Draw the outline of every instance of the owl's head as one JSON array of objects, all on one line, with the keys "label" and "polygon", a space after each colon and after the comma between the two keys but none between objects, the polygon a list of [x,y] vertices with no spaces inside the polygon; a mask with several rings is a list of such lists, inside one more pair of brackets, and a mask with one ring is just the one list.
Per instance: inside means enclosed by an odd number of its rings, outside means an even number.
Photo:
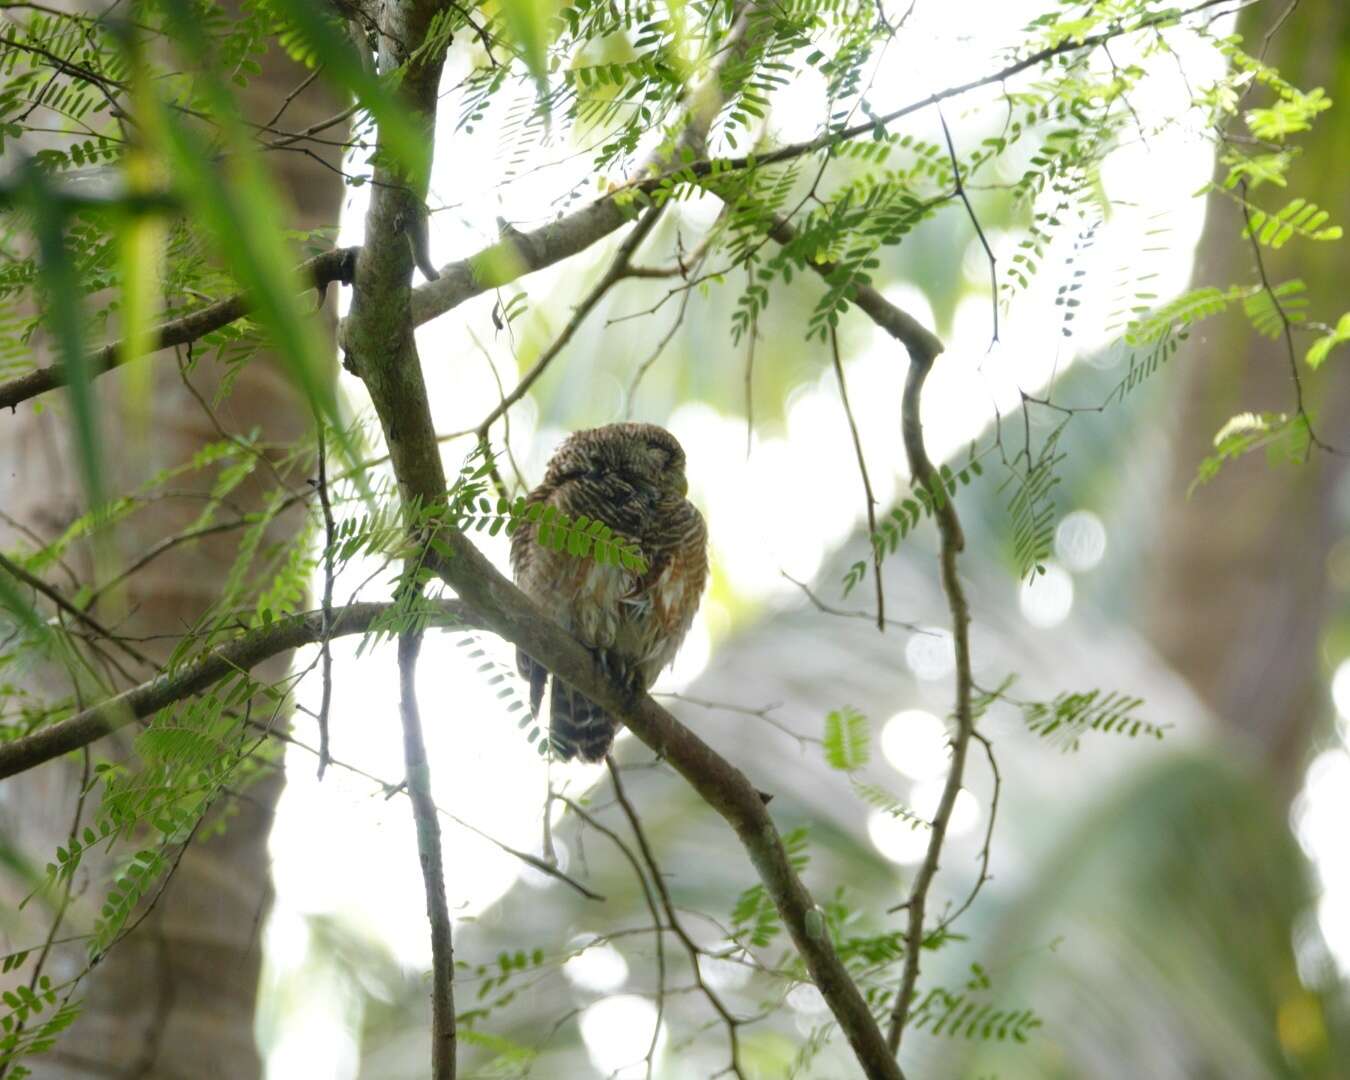
[{"label": "owl's head", "polygon": [[546,480],[553,483],[586,474],[617,473],[635,486],[654,488],[664,493],[682,498],[689,488],[685,474],[685,453],[673,435],[662,427],[648,423],[622,422],[576,432],[561,445],[549,463]]}]

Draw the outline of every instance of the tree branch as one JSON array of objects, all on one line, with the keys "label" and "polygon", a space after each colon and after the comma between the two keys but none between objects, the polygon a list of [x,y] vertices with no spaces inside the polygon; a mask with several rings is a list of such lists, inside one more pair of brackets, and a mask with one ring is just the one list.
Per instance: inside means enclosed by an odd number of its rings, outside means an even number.
[{"label": "tree branch", "polygon": [[[958,728],[952,740],[952,762],[931,826],[928,846],[904,907],[908,913],[905,954],[899,991],[891,1014],[887,1043],[890,1053],[896,1053],[915,993],[923,944],[923,925],[928,894],[937,871],[950,818],[961,787],[970,740],[975,735],[972,702],[973,687],[969,640],[969,607],[956,567],[957,554],[964,549],[964,536],[949,492],[927,453],[921,425],[921,398],[924,382],[943,346],[936,336],[869,286],[860,286],[852,299],[873,321],[907,349],[909,364],[902,402],[902,435],[912,478],[926,490],[933,503],[940,542],[941,581],[951,615],[956,664],[955,720]],[[788,223],[779,220],[769,233],[782,244],[794,240],[796,233]],[[832,263],[808,264],[824,278],[833,271]]]},{"label": "tree branch", "polygon": [[[249,670],[275,655],[322,640],[326,631],[323,611],[313,611],[284,618],[243,635],[173,672],[165,673],[48,727],[0,745],[0,779],[12,776],[93,742],[133,722],[203,690],[230,675]],[[360,602],[333,610],[328,627],[329,638],[363,633],[392,608],[393,604]],[[473,628],[476,622],[461,603],[454,601],[430,601],[437,609],[436,625],[458,628]]]},{"label": "tree branch", "polygon": [[911,889],[907,904],[908,920],[903,971],[886,1041],[892,1052],[896,1053],[915,993],[923,944],[923,925],[928,891],[937,872],[947,829],[962,783],[969,744],[974,732],[971,664],[969,638],[970,611],[956,567],[957,555],[964,547],[964,538],[949,491],[926,453],[920,419],[921,392],[933,360],[910,350],[910,362],[902,403],[903,438],[912,475],[925,487],[933,501],[940,542],[941,581],[951,615],[956,664],[955,716],[957,729],[951,741],[952,761],[931,826],[927,850]]},{"label": "tree branch", "polygon": [[[165,322],[153,330],[149,352],[189,343],[238,320],[250,311],[250,301],[244,293],[239,293]],[[50,364],[0,384],[0,407],[14,409],[24,401],[67,384],[69,377],[63,364]],[[321,292],[332,282],[351,283],[358,248],[341,248],[324,252],[301,263],[297,269],[299,274]],[[102,346],[86,359],[90,378],[99,376],[120,365],[124,359],[124,342],[117,341]]]},{"label": "tree branch", "polygon": [[439,536],[436,548],[427,553],[428,566],[450,584],[485,626],[532,656],[563,681],[619,719],[645,744],[683,776],[701,799],[726,820],[738,836],[792,938],[811,977],[838,1022],[868,1080],[904,1080],[869,1007],[831,943],[822,912],[791,865],[778,832],[755,786],[747,777],[646,694],[634,695],[610,682],[598,668],[591,653],[551,619],[532,600],[510,583],[462,534],[452,532]]},{"label": "tree branch", "polygon": [[480,442],[487,442],[492,425],[526,394],[552,361],[571,339],[579,326],[614,284],[628,276],[631,259],[640,245],[650,233],[664,207],[652,207],[640,218],[635,227],[624,240],[602,277],[576,308],[563,328],[510,393],[506,395],[478,426],[477,435]]},{"label": "tree branch", "polygon": [[453,947],[451,923],[445,888],[441,834],[436,805],[431,792],[429,767],[415,688],[416,667],[423,633],[418,629],[399,634],[398,661],[400,680],[400,715],[403,731],[407,791],[412,805],[431,932],[432,957],[432,1073],[434,1080],[454,1080],[456,1073],[456,1053],[457,1037],[453,990]]}]

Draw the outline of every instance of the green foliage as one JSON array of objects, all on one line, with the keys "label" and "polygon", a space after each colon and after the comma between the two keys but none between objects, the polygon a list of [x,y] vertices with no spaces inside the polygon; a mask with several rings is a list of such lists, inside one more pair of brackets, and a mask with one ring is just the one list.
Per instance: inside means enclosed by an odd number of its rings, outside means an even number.
[{"label": "green foliage", "polygon": [[1342,315],[1335,326],[1311,345],[1306,354],[1305,360],[1308,366],[1314,370],[1320,367],[1333,350],[1350,340],[1350,312]]},{"label": "green foliage", "polygon": [[0,1063],[10,1064],[5,1074],[15,1080],[32,1074],[26,1066],[14,1064],[23,1058],[48,1052],[54,1045],[57,1037],[73,1023],[80,1013],[80,1004],[58,994],[49,977],[43,974],[33,988],[21,982],[0,994],[6,1010],[0,1017]]},{"label": "green foliage", "polygon": [[[440,618],[427,552],[454,558],[449,530],[500,538],[528,530],[529,542],[635,576],[650,570],[642,550],[608,524],[508,495],[486,446],[469,457],[442,505],[407,504],[356,455],[361,429],[343,418],[309,292],[292,270],[304,251],[329,247],[330,234],[292,232],[266,166],[306,142],[285,133],[290,122],[245,123],[238,93],[259,75],[266,50],[279,46],[349,98],[353,119],[343,167],[347,184],[406,182],[420,202],[434,145],[400,91],[448,47],[461,83],[445,89],[464,130],[495,129],[504,179],[539,175],[541,150],[575,152],[624,211],[713,196],[723,208],[687,264],[681,236],[674,291],[722,292],[732,341],[750,346],[772,317],[797,318],[807,340],[829,340],[863,290],[892,282],[900,245],[951,247],[972,235],[965,202],[1014,248],[998,267],[993,299],[1005,309],[1036,281],[1059,240],[1074,240],[1055,314],[1063,338],[1077,330],[1088,252],[1111,213],[1101,165],[1117,146],[1152,135],[1130,122],[1147,67],[1077,44],[1125,35],[1146,55],[1169,53],[1176,32],[1220,50],[1233,67],[1179,106],[1167,123],[1244,124],[1250,135],[1219,140],[1224,175],[1211,194],[1243,208],[1252,254],[1342,238],[1326,209],[1295,193],[1258,208],[1254,191],[1290,185],[1299,137],[1331,103],[1321,88],[1300,89],[1201,21],[1142,0],[1050,5],[996,63],[1025,66],[1025,76],[990,79],[1002,97],[994,124],[951,143],[908,130],[937,97],[881,116],[868,74],[906,30],[873,2],[794,0],[771,4],[519,0],[439,7],[422,42],[391,49],[359,19],[299,0],[256,0],[224,10],[212,3],[147,0],[123,20],[18,5],[0,28],[0,148],[20,162],[0,191],[10,212],[0,236],[0,381],[28,373],[47,334],[69,379],[69,414],[87,501],[56,537],[34,541],[11,561],[44,581],[105,543],[188,476],[205,492],[181,529],[145,550],[92,559],[97,575],[62,594],[73,609],[100,615],[117,609],[126,580],[169,550],[228,535],[235,551],[210,608],[185,627],[162,670],[175,673],[210,649],[303,608],[318,564],[345,584],[386,578],[396,603],[371,627],[360,649]],[[84,938],[95,961],[131,931],[169,882],[186,845],[224,820],[223,802],[276,762],[260,732],[287,708],[291,680],[267,685],[242,672],[147,719],[125,761],[92,770],[90,823],[57,846],[36,885],[59,896],[98,858],[107,867]],[[277,448],[246,432],[223,438],[130,491],[107,491],[89,344],[123,338],[116,357],[127,362],[151,348],[153,317],[179,318],[241,291],[252,313],[200,338],[179,358],[185,379],[205,357],[227,374],[208,419],[248,364],[270,351],[301,390],[340,459],[327,487],[336,521],[330,534],[312,492],[319,454],[312,439]],[[1117,402],[1164,365],[1204,320],[1241,313],[1254,333],[1273,339],[1318,327],[1304,358],[1313,373],[1350,337],[1350,314],[1331,327],[1313,321],[1304,281],[1266,279],[1246,275],[1161,300],[1146,279],[1132,274],[1120,306],[1129,369],[1109,400]],[[113,687],[102,656],[22,578],[0,570],[0,739],[14,740],[60,721]],[[998,438],[1013,560],[1022,578],[1041,572],[1050,553],[1064,455],[1060,426],[1034,446],[1014,453]],[[489,1057],[483,1074],[528,1072],[538,1050],[484,1028],[550,976],[543,948],[458,967],[476,999],[459,1017],[462,1040]],[[814,912],[878,1015],[892,1006],[905,937],[890,923],[873,926],[843,890]],[[1162,737],[1135,697],[1096,689],[1015,704],[1032,733],[1069,750],[1088,732]],[[979,970],[964,989],[930,988],[911,1012],[911,1025],[943,1039],[1025,1042],[1041,1021],[1030,1009],[994,1008]],[[0,1058],[15,1078],[74,1015],[77,980],[56,988],[44,977],[6,995]],[[1302,403],[1292,412],[1241,413],[1221,429],[1195,483],[1255,449],[1298,460],[1315,445]],[[825,717],[822,755],[866,804],[920,829],[929,825],[883,786],[860,779],[871,753],[868,719],[847,706]],[[883,559],[984,470],[973,443],[964,464],[942,464],[935,488],[914,487],[881,515],[869,543]],[[541,754],[549,740],[527,711],[515,673],[472,634],[459,636],[465,655]],[[774,111],[803,71],[823,86],[822,121],[795,147],[778,144]],[[778,944],[782,921],[762,884],[738,897],[725,932],[745,949]],[[832,1035],[826,1023],[773,1060],[779,1072],[804,1072]],[[66,668],[70,686],[41,701],[16,679],[50,660]],[[512,327],[529,303],[518,291],[493,312],[498,330]],[[756,979],[801,979],[797,961],[758,962]],[[921,941],[931,951],[957,937],[939,915]],[[806,866],[806,832],[784,837],[793,867]],[[539,210],[542,222],[583,196],[578,186]],[[84,195],[86,180],[116,176],[112,194]],[[519,268],[495,266],[478,281],[508,284]],[[3,958],[6,974],[34,961],[30,948]],[[848,568],[845,592],[866,578],[869,562]],[[1006,694],[1007,684],[975,701],[976,715]]]},{"label": "green foliage", "polygon": [[1249,223],[1242,234],[1247,237],[1256,237],[1261,244],[1278,249],[1296,235],[1316,241],[1339,240],[1344,233],[1340,226],[1326,224],[1330,217],[1329,212],[1302,198],[1294,198],[1278,211],[1272,214],[1259,210],[1252,210],[1249,215]]},{"label": "green foliage", "polygon": [[1305,461],[1310,451],[1310,431],[1306,414],[1256,413],[1247,412],[1231,417],[1216,434],[1213,441],[1214,452],[1201,461],[1189,489],[1190,494],[1216,477],[1225,465],[1259,449],[1266,449],[1271,461]]},{"label": "green foliage", "polygon": [[1056,470],[1065,458],[1065,453],[1057,447],[1065,424],[1059,424],[1046,439],[1033,459],[1030,446],[1025,453],[1026,468],[1020,472],[1015,465],[1009,466],[1009,478],[1004,484],[1013,486],[1013,494],[1008,504],[1014,559],[1020,577],[1028,579],[1045,571],[1044,562],[1052,552],[1056,509],[1052,493],[1061,480]]},{"label": "green foliage", "polygon": [[[932,516],[947,498],[954,497],[959,485],[966,486],[975,478],[984,475],[974,441],[968,450],[966,465],[955,470],[945,462],[938,467],[941,487],[934,493],[924,486],[912,482],[910,495],[878,517],[877,532],[870,538],[875,550],[881,558],[896,554],[902,541],[907,538],[921,521]],[[845,596],[866,577],[869,565],[861,560],[850,565],[844,577],[844,590]]]},{"label": "green foliage", "polygon": [[870,725],[866,717],[850,706],[845,706],[838,710],[832,711],[826,716],[823,750],[826,761],[830,767],[840,771],[853,772],[867,764],[870,759]]},{"label": "green foliage", "polygon": [[1026,702],[1019,705],[1028,730],[1067,751],[1076,750],[1083,735],[1089,732],[1123,735],[1132,739],[1142,734],[1161,740],[1165,728],[1135,715],[1143,703],[1142,699],[1115,691],[1094,689],[1084,692],[1062,692],[1047,702]]},{"label": "green foliage", "polygon": [[992,1040],[1025,1043],[1034,1031],[1042,1026],[1042,1020],[1029,1008],[1014,1010],[997,1008],[989,1002],[982,1002],[967,993],[954,993],[941,988],[932,988],[914,1009],[911,1022],[914,1028],[927,1032],[931,1035],[960,1039]]}]

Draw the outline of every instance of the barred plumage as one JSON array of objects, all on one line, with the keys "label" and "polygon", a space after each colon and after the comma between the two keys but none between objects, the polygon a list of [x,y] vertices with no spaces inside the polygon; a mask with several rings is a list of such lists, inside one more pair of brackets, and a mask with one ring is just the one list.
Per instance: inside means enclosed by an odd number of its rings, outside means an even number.
[{"label": "barred plumage", "polygon": [[[572,517],[585,514],[637,542],[649,566],[645,575],[550,550],[537,543],[533,530],[522,529],[512,536],[511,555],[516,583],[562,625],[593,650],[603,671],[637,690],[646,690],[674,657],[693,620],[707,576],[706,529],[701,515],[686,498],[685,455],[677,440],[662,427],[640,423],[619,423],[573,433],[556,451],[539,486],[527,496],[527,504],[545,503]],[[552,680],[550,736],[556,752],[564,761],[578,755],[584,761],[602,761],[618,728],[614,718],[557,679]],[[548,671],[518,650],[519,672],[529,681],[531,710],[538,717]]]}]

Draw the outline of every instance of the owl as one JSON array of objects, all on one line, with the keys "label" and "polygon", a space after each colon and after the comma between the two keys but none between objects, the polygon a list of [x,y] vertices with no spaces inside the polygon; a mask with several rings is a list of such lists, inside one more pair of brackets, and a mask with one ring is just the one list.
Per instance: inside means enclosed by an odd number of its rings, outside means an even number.
[{"label": "owl", "polygon": [[[648,566],[645,574],[552,550],[536,542],[536,525],[518,529],[511,539],[511,557],[516,583],[566,629],[591,649],[603,671],[633,691],[645,691],[674,657],[694,618],[707,577],[707,532],[701,513],[686,499],[685,455],[676,438],[660,426],[629,422],[582,430],[570,436],[551,457],[543,481],[527,496],[526,506],[542,503],[568,515],[598,519],[639,546]],[[616,719],[556,678],[552,682],[550,735],[554,750],[562,760],[602,761],[613,743],[618,725]],[[529,683],[532,715],[539,717],[548,671],[518,649],[518,671]]]}]

